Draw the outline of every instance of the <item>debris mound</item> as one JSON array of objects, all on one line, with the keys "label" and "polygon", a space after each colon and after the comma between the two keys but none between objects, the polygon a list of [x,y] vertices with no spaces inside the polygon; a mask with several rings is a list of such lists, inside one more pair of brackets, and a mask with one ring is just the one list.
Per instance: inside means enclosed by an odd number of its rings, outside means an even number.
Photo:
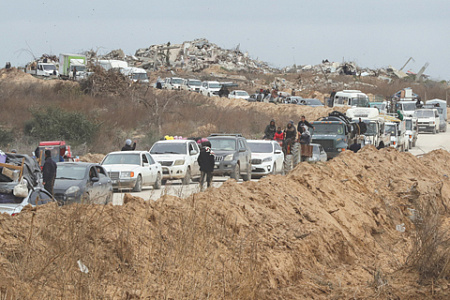
[{"label": "debris mound", "polygon": [[[414,203],[438,199],[436,210],[448,219],[450,200],[448,175],[450,166],[441,162],[450,160],[450,153],[436,150],[420,159],[408,153],[400,153],[392,149],[377,150],[367,145],[358,153],[346,152],[326,163],[312,164],[302,163],[287,176],[269,176],[257,182],[237,183],[231,180],[216,188],[182,199],[166,195],[157,201],[147,201],[127,195],[124,206],[78,205],[63,206],[46,205],[13,217],[0,214],[0,265],[0,279],[6,292],[14,298],[36,299],[71,298],[105,298],[144,299],[148,298],[275,299],[337,299],[360,298],[405,299],[430,297],[432,292],[438,299],[446,299],[450,294],[447,275],[433,282],[433,287],[418,283],[418,271],[404,266],[413,242],[414,226],[410,218]],[[441,163],[439,167],[434,166],[437,159]]]}]

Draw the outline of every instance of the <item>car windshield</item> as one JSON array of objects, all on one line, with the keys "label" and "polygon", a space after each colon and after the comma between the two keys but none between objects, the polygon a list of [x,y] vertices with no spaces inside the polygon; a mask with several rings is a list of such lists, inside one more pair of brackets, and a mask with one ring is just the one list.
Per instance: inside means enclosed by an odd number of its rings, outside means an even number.
[{"label": "car windshield", "polygon": [[120,153],[116,154],[108,154],[102,163],[102,165],[126,164],[131,165],[140,165],[140,154],[136,153],[137,154],[123,154]]},{"label": "car windshield", "polygon": [[57,167],[56,179],[78,180],[82,180],[85,176],[86,172],[86,167],[84,166],[69,165],[65,165],[59,164]]},{"label": "car windshield", "polygon": [[270,143],[262,143],[248,142],[248,144],[250,148],[252,153],[272,153],[273,151],[273,145]]},{"label": "car windshield", "polygon": [[406,130],[412,130],[412,121],[411,119],[407,119],[406,121],[405,119]]},{"label": "car windshield", "polygon": [[321,101],[317,99],[307,99],[305,100],[307,105],[322,105]]},{"label": "car windshield", "polygon": [[369,100],[367,96],[358,96],[360,97],[350,99],[350,104],[351,106],[362,107],[370,107],[369,102]]},{"label": "car windshield", "polygon": [[182,79],[178,78],[173,78],[172,80],[172,84],[180,84],[181,85],[183,81]]},{"label": "car windshield", "polygon": [[342,124],[330,124],[314,123],[313,126],[314,126],[313,135],[326,134],[344,134],[344,128]]},{"label": "car windshield", "polygon": [[367,127],[367,131],[366,131],[365,135],[370,136],[376,135],[377,133],[377,124],[375,123],[369,123],[367,124],[366,122]]},{"label": "car windshield", "polygon": [[233,139],[210,139],[210,140],[212,147],[210,147],[214,150],[221,151],[231,151],[236,150],[236,141]]},{"label": "car windshield", "polygon": [[431,110],[417,110],[416,112],[416,116],[419,118],[433,118],[434,116],[434,112]]},{"label": "car windshield", "polygon": [[43,65],[43,69],[46,70],[56,70],[56,66],[54,65]]},{"label": "car windshield", "polygon": [[405,111],[414,111],[416,108],[416,104],[414,103],[404,103],[400,104],[402,105],[402,110]]},{"label": "car windshield", "polygon": [[392,124],[387,124],[385,127],[385,132],[386,134],[390,134],[392,136],[396,136],[396,125]]},{"label": "car windshield", "polygon": [[217,83],[209,83],[209,88],[216,88],[220,89],[221,87],[221,85]]},{"label": "car windshield", "polygon": [[0,193],[0,204],[20,204],[23,200],[24,198],[14,196],[12,192],[10,193]]},{"label": "car windshield", "polygon": [[162,142],[164,143],[155,143],[150,152],[152,154],[187,154],[187,148],[185,143],[166,143]]},{"label": "car windshield", "polygon": [[236,92],[237,95],[240,96],[248,96],[248,93],[244,91],[240,92]]},{"label": "car windshield", "polygon": [[145,73],[133,73],[132,76],[133,79],[136,80],[147,80],[148,78],[147,74]]},{"label": "car windshield", "polygon": [[189,85],[194,86],[201,86],[201,81],[195,80],[189,80],[188,83]]}]

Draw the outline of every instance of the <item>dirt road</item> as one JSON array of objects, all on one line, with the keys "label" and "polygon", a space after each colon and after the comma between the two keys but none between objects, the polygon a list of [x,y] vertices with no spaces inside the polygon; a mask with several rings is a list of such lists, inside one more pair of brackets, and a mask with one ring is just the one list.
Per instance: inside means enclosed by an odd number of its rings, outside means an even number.
[{"label": "dirt road", "polygon": [[[161,190],[155,190],[151,187],[144,187],[143,191],[139,193],[131,193],[132,195],[141,197],[146,200],[156,200],[165,194],[182,197],[187,197],[194,193],[199,192],[199,187],[198,183],[192,183],[187,186],[181,184],[181,181],[175,181],[164,186],[163,186]],[[414,155],[419,155],[424,154],[436,149],[441,149],[450,150],[450,131],[446,131],[448,132],[436,134],[426,133],[421,133],[418,138],[416,147],[410,150],[410,153]],[[123,197],[126,192],[114,194],[113,203],[115,205],[123,205]],[[214,177],[213,187],[220,187],[230,177]]]}]

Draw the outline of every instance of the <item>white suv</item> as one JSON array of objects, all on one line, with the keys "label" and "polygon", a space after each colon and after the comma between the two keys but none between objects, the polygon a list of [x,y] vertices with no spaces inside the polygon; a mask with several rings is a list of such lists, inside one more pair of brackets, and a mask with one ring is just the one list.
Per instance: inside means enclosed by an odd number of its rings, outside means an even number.
[{"label": "white suv", "polygon": [[420,109],[416,110],[415,115],[417,117],[418,123],[419,131],[430,131],[434,134],[439,133],[439,127],[440,121],[439,114],[437,110],[438,109]]},{"label": "white suv", "polygon": [[163,175],[163,184],[168,180],[182,179],[183,184],[189,184],[192,177],[200,177],[200,169],[197,160],[200,150],[196,142],[192,140],[163,140],[155,143],[150,150],[151,155],[162,165]]},{"label": "white suv", "polygon": [[251,150],[251,155],[252,173],[252,177],[261,177],[270,174],[282,174],[284,169],[284,154],[280,145],[276,141],[266,140],[246,140]]},{"label": "white suv", "polygon": [[164,84],[164,88],[170,90],[180,90],[183,82],[183,80],[182,78],[172,77],[168,77],[170,78],[166,78]]},{"label": "white suv", "polygon": [[209,97],[214,96],[218,96],[219,94],[219,92],[222,86],[219,82],[215,81],[204,81],[206,82],[202,82],[202,86],[200,88],[200,92],[204,95]]}]

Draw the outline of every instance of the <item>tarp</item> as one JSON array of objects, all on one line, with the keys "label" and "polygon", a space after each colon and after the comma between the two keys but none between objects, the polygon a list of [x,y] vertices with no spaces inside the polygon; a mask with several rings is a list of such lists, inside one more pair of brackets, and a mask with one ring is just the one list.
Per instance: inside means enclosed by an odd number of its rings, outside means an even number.
[{"label": "tarp", "polygon": [[[23,160],[25,157],[23,173],[23,178],[27,180],[28,184],[28,188],[31,189],[38,184],[39,180],[41,176],[41,171],[37,161],[33,158],[27,155],[8,153],[6,153],[7,157],[6,162],[8,164],[12,164],[17,166],[21,166]],[[5,180],[5,178],[0,178],[0,181],[8,182],[10,180]]]}]

